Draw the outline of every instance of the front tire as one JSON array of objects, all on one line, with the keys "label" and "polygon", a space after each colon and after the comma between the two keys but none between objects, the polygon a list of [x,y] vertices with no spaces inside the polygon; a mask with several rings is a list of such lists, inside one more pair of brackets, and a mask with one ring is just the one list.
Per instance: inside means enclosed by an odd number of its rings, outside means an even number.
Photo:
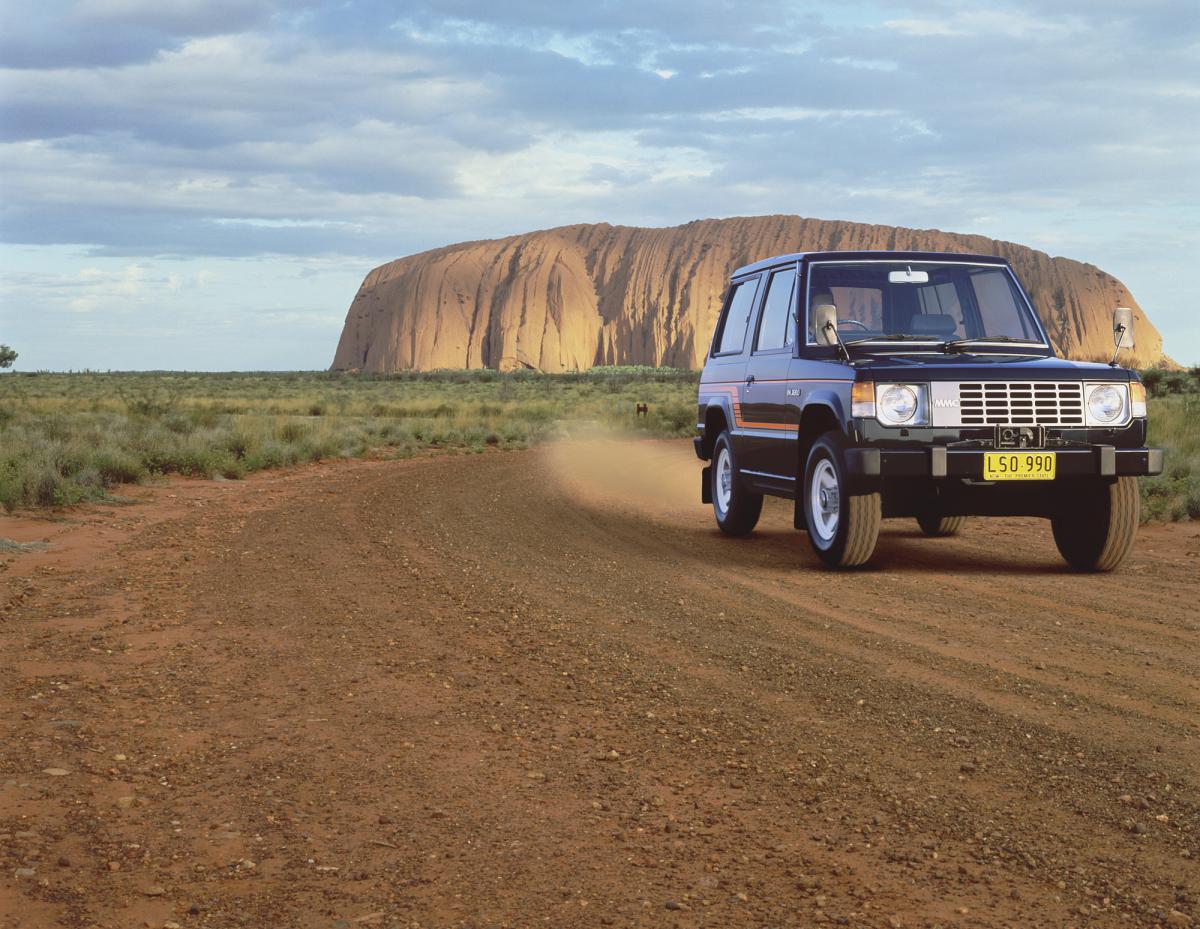
[{"label": "front tire", "polygon": [[723,533],[736,537],[742,537],[751,533],[759,520],[763,504],[763,496],[747,490],[741,481],[730,434],[727,430],[721,433],[714,444],[711,474],[711,492],[713,509],[717,524]]},{"label": "front tire", "polygon": [[1140,518],[1140,496],[1136,478],[1127,476],[1097,487],[1081,490],[1071,503],[1072,512],[1052,517],[1051,522],[1054,539],[1059,552],[1074,570],[1089,572],[1109,572],[1119,567],[1129,553]]},{"label": "front tire", "polygon": [[962,529],[966,522],[966,516],[944,516],[934,512],[925,512],[917,517],[917,521],[924,534],[929,537],[948,537],[957,535]]},{"label": "front tire", "polygon": [[849,493],[844,462],[844,443],[839,433],[829,431],[815,442],[809,454],[804,473],[803,496],[809,539],[816,554],[828,566],[834,568],[850,568],[862,566],[869,561],[876,547],[881,519],[881,500],[879,492],[863,493]]}]

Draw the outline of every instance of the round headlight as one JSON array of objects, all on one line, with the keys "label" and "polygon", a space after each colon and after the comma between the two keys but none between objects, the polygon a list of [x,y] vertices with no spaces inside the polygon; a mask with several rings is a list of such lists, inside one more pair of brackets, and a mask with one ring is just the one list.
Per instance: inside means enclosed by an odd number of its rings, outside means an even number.
[{"label": "round headlight", "polygon": [[1106,423],[1116,421],[1124,411],[1124,393],[1116,387],[1111,385],[1101,385],[1091,391],[1088,398],[1088,407],[1090,415],[1097,421]]},{"label": "round headlight", "polygon": [[887,388],[879,398],[879,411],[882,417],[896,423],[903,423],[912,419],[917,410],[918,402],[916,393],[911,387],[900,385],[895,385]]}]

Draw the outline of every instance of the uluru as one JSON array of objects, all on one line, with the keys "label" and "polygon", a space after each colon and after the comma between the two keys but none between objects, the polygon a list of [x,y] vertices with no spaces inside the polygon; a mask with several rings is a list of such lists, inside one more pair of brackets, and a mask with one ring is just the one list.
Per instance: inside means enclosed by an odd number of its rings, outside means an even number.
[{"label": "uluru", "polygon": [[379,372],[449,368],[527,368],[547,372],[582,370],[599,365],[630,364],[700,368],[730,272],[743,264],[783,252],[834,249],[894,249],[975,253],[1007,257],[1027,288],[1061,355],[1079,359],[1105,359],[1112,354],[1111,320],[1114,307],[1131,306],[1136,318],[1136,348],[1121,355],[1125,365],[1172,364],[1163,353],[1162,338],[1122,282],[1095,266],[984,236],[778,215],[699,220],[666,229],[583,223],[497,239],[456,244],[391,261],[368,273],[349,308],[332,367]]}]

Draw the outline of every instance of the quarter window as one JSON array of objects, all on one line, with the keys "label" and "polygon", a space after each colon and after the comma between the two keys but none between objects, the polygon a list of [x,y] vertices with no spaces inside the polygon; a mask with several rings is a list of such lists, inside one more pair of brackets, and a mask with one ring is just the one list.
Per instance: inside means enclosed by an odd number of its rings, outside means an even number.
[{"label": "quarter window", "polygon": [[754,304],[754,300],[758,287],[759,279],[755,278],[735,285],[731,296],[718,343],[717,354],[734,354],[742,351],[749,320]]},{"label": "quarter window", "polygon": [[795,268],[775,272],[771,275],[761,319],[756,346],[757,350],[766,350],[783,348],[791,345],[793,329],[792,299],[796,275]]}]

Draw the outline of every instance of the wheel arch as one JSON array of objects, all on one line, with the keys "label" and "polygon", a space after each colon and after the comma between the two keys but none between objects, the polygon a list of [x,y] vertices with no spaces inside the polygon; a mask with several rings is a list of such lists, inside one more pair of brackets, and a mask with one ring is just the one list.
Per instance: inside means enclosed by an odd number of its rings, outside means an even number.
[{"label": "wheel arch", "polygon": [[840,399],[836,394],[831,392],[827,394],[811,396],[801,411],[798,433],[796,471],[798,477],[804,474],[804,468],[813,444],[821,435],[829,431],[845,432],[844,408]]},{"label": "wheel arch", "polygon": [[711,460],[715,443],[721,432],[729,428],[732,419],[728,414],[722,402],[713,402],[708,405],[704,417],[704,429],[702,445],[705,460]]}]

